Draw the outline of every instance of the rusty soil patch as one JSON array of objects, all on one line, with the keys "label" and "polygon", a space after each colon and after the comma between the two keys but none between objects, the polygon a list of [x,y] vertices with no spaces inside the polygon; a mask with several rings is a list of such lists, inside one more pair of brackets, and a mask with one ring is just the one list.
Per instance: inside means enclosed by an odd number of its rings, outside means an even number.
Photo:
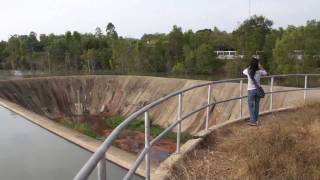
[{"label": "rusty soil patch", "polygon": [[[124,118],[120,116],[111,116],[109,113],[105,112],[98,115],[88,115],[67,117],[59,118],[53,120],[65,126],[76,130],[91,137],[102,141],[109,136],[113,129],[115,127],[121,122],[122,122]],[[134,154],[138,154],[145,147],[144,140],[144,125],[142,120],[137,119],[135,124],[134,124],[128,128],[121,132],[117,139],[114,141],[113,145],[126,151],[130,152]],[[161,162],[167,158],[171,154],[175,152],[176,148],[176,139],[175,141],[176,133],[170,132],[168,136],[152,146],[151,151],[151,160],[155,162]],[[160,133],[163,129],[158,126],[152,126],[151,131],[151,139]],[[187,141],[191,137],[188,135],[183,133],[183,142]]]}]

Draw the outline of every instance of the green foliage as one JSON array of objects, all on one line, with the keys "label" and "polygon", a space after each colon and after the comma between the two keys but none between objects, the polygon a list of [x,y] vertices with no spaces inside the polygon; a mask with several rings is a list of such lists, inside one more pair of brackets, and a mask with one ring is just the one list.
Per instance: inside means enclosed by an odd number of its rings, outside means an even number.
[{"label": "green foliage", "polygon": [[[104,120],[104,121],[106,128],[114,129],[115,128],[125,120],[125,117],[119,115],[112,117]],[[145,128],[143,119],[137,118],[127,126],[127,128],[141,132],[144,132]],[[153,137],[153,138],[157,136],[162,132],[164,131],[164,129],[158,125],[152,124],[151,123],[150,136]],[[175,140],[176,138],[176,133],[169,131],[165,136],[166,138]],[[181,141],[184,142],[191,138],[191,135],[190,135],[186,133],[181,133]]]},{"label": "green foliage", "polygon": [[217,69],[214,62],[215,62],[215,58],[214,49],[210,46],[207,44],[201,44],[203,45],[199,46],[195,53],[196,59],[196,71],[199,73],[209,73],[213,71],[215,69]]},{"label": "green foliage", "polygon": [[274,66],[272,59],[273,61],[273,50],[275,47],[277,40],[280,39],[283,33],[283,29],[281,28],[278,30],[273,30],[268,34],[266,35],[265,42],[263,49],[264,53],[263,54],[263,62],[262,60],[263,67],[269,69],[270,73],[272,73],[276,72]]},{"label": "green foliage", "polygon": [[290,26],[283,34],[281,38],[277,40],[273,53],[274,60],[273,63],[278,73],[305,73],[319,72],[320,64],[319,60],[320,50],[320,22],[314,21],[308,21],[306,26],[302,26],[298,27]]},{"label": "green foliage", "polygon": [[113,129],[117,127],[124,119],[124,117],[119,115],[115,115],[117,116],[114,116],[110,118],[104,120],[104,122],[106,126],[107,127]]},{"label": "green foliage", "polygon": [[94,49],[89,49],[85,51],[84,52],[80,57],[80,58],[85,62],[83,63],[87,65],[87,69],[90,74],[92,67],[92,61],[94,61],[96,57],[96,54]]},{"label": "green foliage", "polygon": [[113,39],[117,39],[118,37],[118,35],[115,29],[115,27],[110,21],[107,25],[106,30],[107,37]]},{"label": "green foliage", "polygon": [[263,16],[258,16],[254,15],[248,19],[243,22],[237,30],[233,32],[234,36],[238,41],[237,49],[245,52],[245,55],[249,56],[253,54],[257,51],[261,51],[263,48],[265,42],[265,38],[267,34],[271,31],[271,27],[273,24],[273,22]]},{"label": "green foliage", "polygon": [[244,68],[244,66],[242,65],[240,60],[234,60],[232,61],[228,61],[224,67],[225,71],[228,73],[228,77],[237,77],[241,76],[242,72]]},{"label": "green foliage", "polygon": [[99,139],[99,136],[92,128],[88,123],[84,122],[80,122],[72,120],[70,120],[66,119],[62,121],[62,124],[67,127],[73,129],[74,129],[84,134],[97,139],[98,137]]},{"label": "green foliage", "polygon": [[186,68],[184,64],[183,63],[179,63],[179,62],[173,66],[172,71],[173,73],[182,74],[186,73]]},{"label": "green foliage", "polygon": [[0,68],[3,68],[5,61],[5,60],[8,55],[7,51],[6,53],[7,42],[3,41],[1,41],[0,44]]},{"label": "green foliage", "polygon": [[[272,21],[263,16],[255,15],[246,20],[236,29],[231,33],[219,30],[216,26],[212,29],[203,29],[196,32],[188,29],[185,33],[182,28],[175,25],[168,34],[146,34],[140,39],[124,38],[118,35],[116,28],[110,21],[103,30],[98,26],[93,33],[83,33],[67,31],[64,35],[41,34],[39,40],[36,33],[32,32],[27,35],[13,35],[6,41],[0,42],[0,66],[5,69],[22,69],[39,70],[51,72],[65,70],[85,71],[92,73],[97,70],[105,70],[126,73],[151,73],[149,72],[196,74],[216,74],[224,70],[229,74],[238,74],[239,68],[243,68],[250,60],[253,53],[261,56],[263,66],[273,73],[314,72],[319,72],[320,68],[320,28],[319,21],[308,21],[306,25],[298,27],[290,26],[286,29],[272,29]],[[235,50],[246,57],[240,62],[228,62],[217,59],[215,54],[216,50]],[[297,58],[297,51],[300,51],[301,58]]]},{"label": "green foliage", "polygon": [[176,27],[178,26],[174,25],[172,30],[168,35],[168,42],[167,46],[168,50],[167,54],[168,62],[169,67],[173,67],[181,58],[183,53],[184,37],[181,27]]}]

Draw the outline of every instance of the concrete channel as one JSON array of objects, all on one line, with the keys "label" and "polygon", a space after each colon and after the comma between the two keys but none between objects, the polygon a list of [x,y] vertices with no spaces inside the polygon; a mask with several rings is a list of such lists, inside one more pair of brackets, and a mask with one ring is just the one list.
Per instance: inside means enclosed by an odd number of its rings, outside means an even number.
[{"label": "concrete channel", "polygon": [[[40,127],[34,124],[17,114],[5,108],[0,106],[0,120],[1,124],[0,129],[0,179],[11,180],[21,179],[30,180],[43,180],[72,179],[77,172],[90,157],[91,153]],[[107,164],[108,178],[113,180],[122,179],[126,172],[126,170],[110,162]],[[89,179],[93,180],[97,179],[95,171]],[[133,179],[138,180],[143,178],[136,176]]]}]

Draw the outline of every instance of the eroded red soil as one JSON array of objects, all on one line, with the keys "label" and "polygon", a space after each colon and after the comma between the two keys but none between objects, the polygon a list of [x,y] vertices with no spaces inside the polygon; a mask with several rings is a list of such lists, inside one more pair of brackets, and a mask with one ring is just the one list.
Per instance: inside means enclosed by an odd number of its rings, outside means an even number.
[{"label": "eroded red soil", "polygon": [[[144,143],[145,139],[144,134],[145,133],[130,129],[124,129],[120,134],[118,138],[114,141],[113,145],[119,148],[132,153],[137,154],[143,149],[145,145]],[[105,112],[98,115],[91,115],[79,116],[67,117],[56,119],[56,121],[60,123],[67,120],[72,121],[78,121],[83,123],[85,122],[89,124],[95,132],[99,134],[102,140],[106,138],[112,133],[113,129],[109,129],[105,127],[104,123],[104,119],[112,116],[109,112]],[[174,153],[176,149],[176,141],[171,139],[162,139],[151,147],[151,160],[160,162],[167,158],[170,154]]]},{"label": "eroded red soil", "polygon": [[[117,140],[115,140],[114,144],[115,146],[127,151],[135,153],[139,153],[144,147],[145,146],[144,141],[145,141],[144,137],[144,133],[128,129],[125,129],[119,136]],[[176,144],[174,140],[168,139],[163,139],[151,147],[151,159],[157,161],[161,161],[163,160],[175,151],[176,147]],[[103,137],[108,137],[108,136],[112,131],[112,129],[108,129],[104,131]]]}]

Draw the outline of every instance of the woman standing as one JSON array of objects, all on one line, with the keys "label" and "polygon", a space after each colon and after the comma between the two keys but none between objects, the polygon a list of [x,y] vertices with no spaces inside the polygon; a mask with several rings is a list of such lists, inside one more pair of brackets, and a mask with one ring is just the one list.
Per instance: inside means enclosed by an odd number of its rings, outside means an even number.
[{"label": "woman standing", "polygon": [[[258,117],[259,113],[259,108],[260,98],[258,94],[256,86],[257,85],[260,86],[260,77],[266,75],[267,75],[267,73],[262,67],[260,64],[258,59],[254,58],[252,58],[251,62],[248,68],[246,68],[242,73],[248,77],[248,105],[250,116],[250,118],[249,125],[254,126],[258,125],[257,124]],[[256,85],[255,84],[254,80],[256,81]]]}]

